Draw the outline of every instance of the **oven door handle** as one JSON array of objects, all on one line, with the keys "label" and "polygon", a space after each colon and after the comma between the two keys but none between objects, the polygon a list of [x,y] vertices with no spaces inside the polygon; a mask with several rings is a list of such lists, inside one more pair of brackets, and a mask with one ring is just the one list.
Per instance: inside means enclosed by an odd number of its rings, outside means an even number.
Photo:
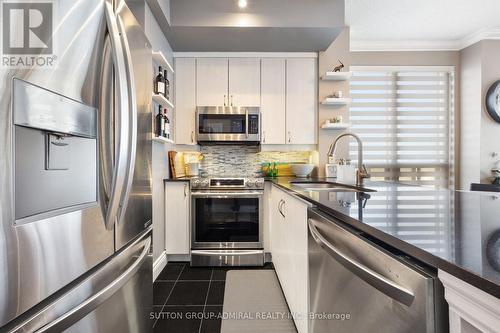
[{"label": "oven door handle", "polygon": [[250,255],[261,254],[263,253],[263,250],[239,250],[239,249],[235,251],[233,250],[191,250],[191,254],[207,256],[219,255],[230,256]]},{"label": "oven door handle", "polygon": [[202,197],[221,198],[244,197],[248,197],[263,196],[263,192],[251,191],[243,191],[241,192],[191,192],[191,196],[194,197]]}]

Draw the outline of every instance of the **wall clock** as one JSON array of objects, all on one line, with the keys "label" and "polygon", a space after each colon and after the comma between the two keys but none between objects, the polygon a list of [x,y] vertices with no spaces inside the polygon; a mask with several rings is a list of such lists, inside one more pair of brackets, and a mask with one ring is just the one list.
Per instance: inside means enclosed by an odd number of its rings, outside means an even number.
[{"label": "wall clock", "polygon": [[500,123],[500,80],[497,81],[491,85],[486,94],[486,108],[489,114],[496,122]]}]

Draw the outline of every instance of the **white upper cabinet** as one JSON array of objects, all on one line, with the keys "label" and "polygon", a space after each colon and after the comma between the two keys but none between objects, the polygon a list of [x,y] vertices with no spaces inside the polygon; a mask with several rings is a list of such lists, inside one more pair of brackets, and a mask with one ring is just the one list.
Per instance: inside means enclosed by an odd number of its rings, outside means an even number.
[{"label": "white upper cabinet", "polygon": [[260,92],[261,94],[261,60],[258,58],[231,58],[229,61],[229,104],[232,106],[250,106],[257,107],[261,105]]},{"label": "white upper cabinet", "polygon": [[228,105],[228,58],[196,58],[196,102],[197,106],[213,106]]},{"label": "white upper cabinet", "polygon": [[262,127],[261,144],[286,144],[286,84],[285,80],[286,76],[286,68],[285,59],[273,58],[267,59],[262,59],[261,66],[262,70],[261,81],[261,101]]},{"label": "white upper cabinet", "polygon": [[294,58],[286,60],[286,141],[290,144],[316,144],[316,85],[317,81],[316,68],[316,59],[312,58]]},{"label": "white upper cabinet", "polygon": [[174,124],[175,126],[175,133],[174,138],[176,144],[196,144],[195,137],[195,122],[196,100],[196,67],[194,58],[175,58],[175,82],[174,86],[175,90],[175,102],[176,106],[174,114],[175,118]]},{"label": "white upper cabinet", "polygon": [[195,114],[197,106],[237,106],[260,107],[262,115],[261,126],[261,144],[268,145],[291,144],[296,145],[313,145],[317,143],[317,58],[248,58],[211,57],[207,58],[176,58],[175,91],[176,114],[175,129],[175,143],[180,144],[195,144]]}]

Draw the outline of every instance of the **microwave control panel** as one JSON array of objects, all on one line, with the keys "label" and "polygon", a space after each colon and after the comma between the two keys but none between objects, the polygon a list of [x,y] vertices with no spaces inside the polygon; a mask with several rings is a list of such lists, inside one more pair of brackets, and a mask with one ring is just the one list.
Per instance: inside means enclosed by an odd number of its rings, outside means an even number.
[{"label": "microwave control panel", "polygon": [[248,134],[259,134],[259,115],[249,115],[248,118],[248,123],[249,121],[248,128]]}]

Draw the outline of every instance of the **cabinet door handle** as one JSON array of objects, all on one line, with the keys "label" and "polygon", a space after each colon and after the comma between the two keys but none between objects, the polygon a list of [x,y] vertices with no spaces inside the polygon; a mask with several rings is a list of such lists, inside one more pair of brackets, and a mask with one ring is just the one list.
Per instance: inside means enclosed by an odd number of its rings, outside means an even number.
[{"label": "cabinet door handle", "polygon": [[266,141],[266,133],[264,130],[262,134],[263,134],[263,143],[267,142]]},{"label": "cabinet door handle", "polygon": [[288,143],[292,142],[291,141],[291,134],[289,130],[288,132]]},{"label": "cabinet door handle", "polygon": [[194,143],[194,131],[191,131],[191,142]]},{"label": "cabinet door handle", "polygon": [[230,95],[230,106],[233,106],[233,95]]},{"label": "cabinet door handle", "polygon": [[226,95],[224,95],[224,106],[228,106],[226,104]]},{"label": "cabinet door handle", "polygon": [[187,184],[184,184],[184,197],[187,197]]},{"label": "cabinet door handle", "polygon": [[285,217],[285,216],[282,210],[282,208],[285,203],[286,202],[282,199],[281,199],[278,205],[278,209],[280,213],[283,217],[284,219]]}]

